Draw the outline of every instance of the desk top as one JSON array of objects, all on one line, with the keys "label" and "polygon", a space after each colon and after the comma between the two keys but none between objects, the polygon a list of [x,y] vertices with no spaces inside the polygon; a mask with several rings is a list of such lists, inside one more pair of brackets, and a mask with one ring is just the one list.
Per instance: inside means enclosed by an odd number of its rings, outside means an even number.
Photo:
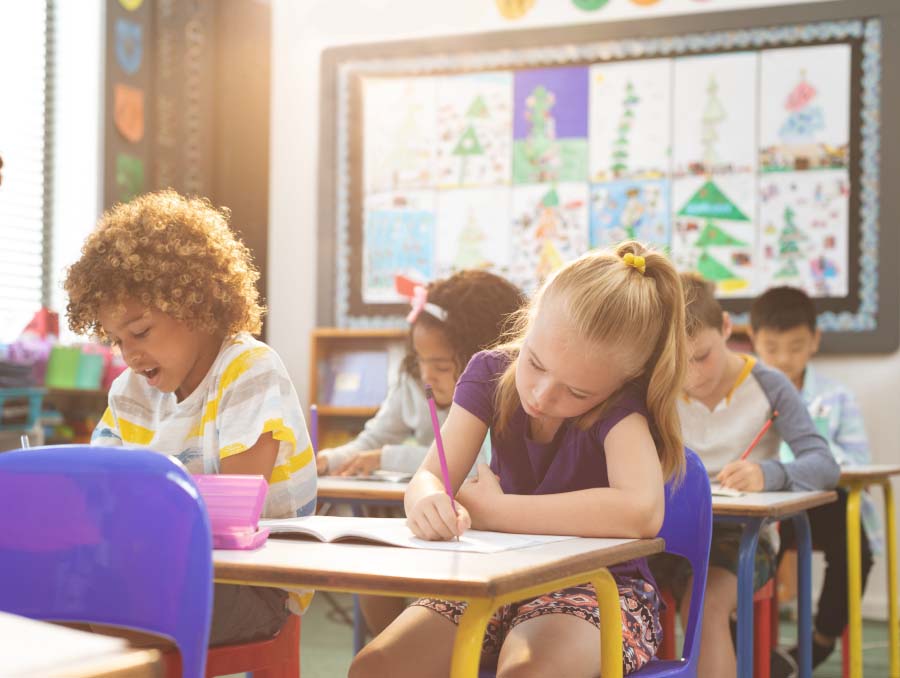
[{"label": "desk top", "polygon": [[833,502],[837,500],[837,493],[833,491],[805,491],[801,492],[765,492],[747,493],[740,497],[734,497],[712,496],[712,511],[714,516],[743,516],[772,518],[777,519]]},{"label": "desk top", "polygon": [[71,678],[102,678],[106,677],[153,678],[161,674],[160,654],[155,650],[133,650],[121,639],[87,632],[0,612],[0,654],[3,664],[3,675],[12,677]]},{"label": "desk top", "polygon": [[440,551],[348,543],[326,543],[296,539],[270,538],[263,547],[254,551],[214,551],[215,579],[223,582],[276,586],[290,586],[362,593],[391,593],[399,595],[418,595],[423,593],[446,598],[487,597],[501,595],[582,572],[589,572],[629,560],[661,552],[664,548],[664,540],[592,539],[577,538],[532,547],[491,554]]},{"label": "desk top", "polygon": [[391,482],[380,480],[368,480],[352,478],[339,478],[327,476],[318,478],[317,493],[319,501],[348,500],[352,501],[381,500],[402,502],[408,483],[404,482]]},{"label": "desk top", "polygon": [[842,484],[851,481],[858,481],[879,482],[884,480],[891,476],[900,475],[900,465],[881,464],[879,465],[867,465],[842,468],[841,471],[840,481]]}]

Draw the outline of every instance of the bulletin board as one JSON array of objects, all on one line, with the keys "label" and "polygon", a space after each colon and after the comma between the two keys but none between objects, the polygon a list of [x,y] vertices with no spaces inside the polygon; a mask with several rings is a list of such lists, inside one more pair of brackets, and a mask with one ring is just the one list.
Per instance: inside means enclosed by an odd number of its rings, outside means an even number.
[{"label": "bulletin board", "polygon": [[323,78],[331,77],[334,149],[332,209],[335,320],[339,326],[382,326],[402,323],[405,305],[392,284],[396,272],[426,281],[466,268],[482,268],[505,276],[530,293],[557,267],[591,249],[634,237],[666,251],[679,269],[695,271],[715,283],[718,297],[738,322],[746,322],[751,299],[772,285],[803,287],[816,301],[821,329],[842,339],[832,348],[863,351],[896,348],[896,327],[880,327],[878,250],[882,21],[872,17],[702,32],[478,50],[468,40],[459,52],[430,53],[428,45],[404,43],[399,55],[386,58],[344,48],[323,63]]}]

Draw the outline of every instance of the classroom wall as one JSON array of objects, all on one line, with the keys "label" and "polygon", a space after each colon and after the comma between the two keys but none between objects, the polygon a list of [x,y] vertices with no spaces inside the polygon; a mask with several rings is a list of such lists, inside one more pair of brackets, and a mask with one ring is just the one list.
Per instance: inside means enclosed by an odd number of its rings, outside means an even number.
[{"label": "classroom wall", "polygon": [[[269,256],[268,288],[269,300],[268,338],[285,362],[304,404],[307,400],[309,363],[309,335],[316,322],[316,219],[319,94],[319,55],[324,48],[335,45],[428,36],[550,26],[707,11],[711,8],[737,10],[785,3],[781,0],[670,0],[650,9],[617,0],[600,12],[582,12],[568,0],[536,0],[534,9],[521,19],[512,22],[502,18],[490,0],[457,0],[452,3],[440,3],[435,0],[310,0],[300,3],[290,0],[272,0],[272,113]],[[900,352],[884,356],[834,356],[819,361],[823,372],[842,380],[859,395],[873,447],[874,461],[886,463],[898,459],[896,440],[900,439],[900,417],[896,416],[900,376]],[[872,576],[863,609],[871,616],[884,616],[886,608],[884,563],[878,562]],[[832,2],[836,0],[800,0],[794,4]],[[882,224],[894,223],[890,215],[883,215]],[[895,494],[900,497],[900,483],[895,485]]]}]

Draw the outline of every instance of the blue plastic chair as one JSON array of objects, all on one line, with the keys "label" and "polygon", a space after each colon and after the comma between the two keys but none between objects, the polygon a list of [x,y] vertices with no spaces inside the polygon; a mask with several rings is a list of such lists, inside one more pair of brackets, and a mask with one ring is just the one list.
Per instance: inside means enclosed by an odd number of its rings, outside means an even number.
[{"label": "blue plastic chair", "polygon": [[693,579],[688,619],[685,630],[682,658],[677,660],[654,660],[635,673],[631,674],[631,678],[672,677],[686,678],[696,676],[701,632],[702,616],[712,529],[711,491],[707,470],[695,452],[686,449],[686,472],[682,484],[676,487],[672,485],[667,486],[665,519],[659,534],[665,541],[666,552],[682,556],[690,562],[693,573]]},{"label": "blue plastic chair", "polygon": [[212,611],[213,577],[211,534],[205,506],[187,471],[166,456],[152,451],[94,448],[86,446],[56,446],[0,453],[0,606],[0,610],[42,620],[104,624],[160,635],[174,642],[181,653],[184,677],[203,678]]},{"label": "blue plastic chair", "polygon": [[[711,490],[707,471],[699,457],[693,451],[685,449],[686,471],[682,483],[676,487],[670,483],[666,488],[666,506],[664,522],[658,536],[665,540],[666,552],[688,558],[694,573],[688,622],[685,633],[683,659],[673,661],[655,660],[629,676],[638,678],[657,677],[674,677],[685,678],[696,676],[704,595],[706,584],[712,527]],[[496,673],[489,669],[480,669],[478,678],[492,678]]]}]

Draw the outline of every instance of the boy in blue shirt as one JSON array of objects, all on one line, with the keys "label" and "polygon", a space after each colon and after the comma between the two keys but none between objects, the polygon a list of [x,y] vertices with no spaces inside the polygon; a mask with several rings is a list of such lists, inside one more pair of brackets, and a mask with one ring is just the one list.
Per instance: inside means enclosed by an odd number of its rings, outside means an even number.
[{"label": "boy in blue shirt", "polygon": [[[766,363],[784,373],[800,393],[819,431],[829,442],[832,455],[841,466],[871,464],[870,452],[860,411],[853,394],[840,384],[816,372],[809,361],[818,350],[821,334],[816,324],[816,310],[813,301],[801,290],[789,287],[777,287],[767,291],[754,301],[751,310],[751,338],[757,355]],[[848,620],[846,492],[839,489],[839,501],[808,511],[814,547],[824,552],[826,563],[825,577],[819,598],[813,638],[813,667],[821,664],[830,655]],[[862,512],[861,564],[863,591],[872,565],[872,553],[880,539],[880,529],[872,500],[863,494]],[[784,522],[781,527],[781,546],[779,560],[787,548],[794,548],[793,524]],[[788,462],[793,458],[790,450],[783,445],[780,451],[780,460]],[[795,648],[791,650],[796,659],[797,652]]]}]

